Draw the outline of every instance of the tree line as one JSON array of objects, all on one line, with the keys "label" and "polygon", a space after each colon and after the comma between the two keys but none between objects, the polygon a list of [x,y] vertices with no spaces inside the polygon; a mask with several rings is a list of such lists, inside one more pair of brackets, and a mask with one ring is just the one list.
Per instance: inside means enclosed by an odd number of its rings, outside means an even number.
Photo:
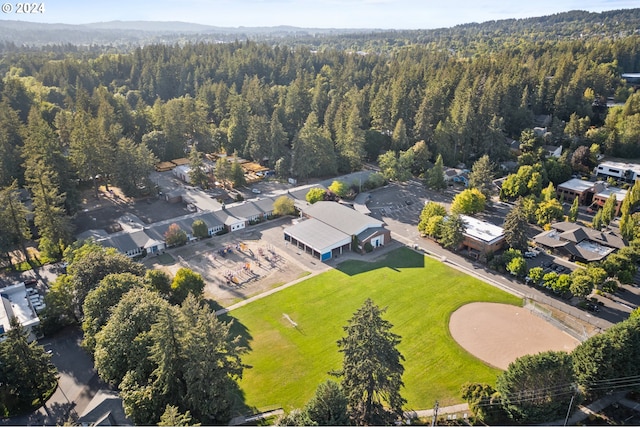
[{"label": "tree line", "polygon": [[[622,38],[549,41],[522,41],[516,45],[504,44],[499,51],[465,58],[439,46],[412,44],[391,54],[359,54],[333,49],[317,51],[247,42],[221,44],[149,45],[124,54],[106,54],[33,52],[10,55],[3,61],[7,73],[0,86],[0,188],[27,186],[34,199],[36,225],[42,248],[52,258],[58,258],[73,236],[68,219],[79,208],[79,187],[115,184],[132,196],[149,190],[148,174],[156,161],[184,157],[191,151],[203,153],[226,151],[271,166],[280,177],[308,178],[358,170],[365,161],[380,161],[391,179],[407,179],[407,172],[423,175],[440,155],[445,165],[469,164],[487,153],[494,162],[511,158],[505,137],[520,139],[533,153],[544,144],[563,145],[572,152],[597,143],[604,154],[633,157],[640,154],[638,98],[619,76],[639,45],[637,35]],[[19,246],[24,227],[6,220],[0,223],[11,237],[10,244]],[[542,137],[533,135],[534,116],[552,116],[549,132]],[[608,110],[597,107],[611,95],[625,104]]]}]

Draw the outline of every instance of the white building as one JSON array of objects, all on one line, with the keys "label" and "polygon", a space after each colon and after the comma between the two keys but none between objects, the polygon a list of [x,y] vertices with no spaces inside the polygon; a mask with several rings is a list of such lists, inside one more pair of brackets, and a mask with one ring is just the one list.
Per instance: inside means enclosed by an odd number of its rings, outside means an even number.
[{"label": "white building", "polygon": [[16,317],[20,323],[29,333],[28,341],[32,341],[36,339],[34,329],[41,324],[37,312],[45,308],[42,297],[33,289],[27,289],[24,283],[17,284],[0,289],[0,340],[2,340],[5,333],[11,329],[10,321],[12,317]]},{"label": "white building", "polygon": [[621,179],[630,182],[634,182],[640,178],[640,166],[639,164],[605,161],[598,165],[595,172],[598,176],[602,176],[611,177],[617,179]]}]

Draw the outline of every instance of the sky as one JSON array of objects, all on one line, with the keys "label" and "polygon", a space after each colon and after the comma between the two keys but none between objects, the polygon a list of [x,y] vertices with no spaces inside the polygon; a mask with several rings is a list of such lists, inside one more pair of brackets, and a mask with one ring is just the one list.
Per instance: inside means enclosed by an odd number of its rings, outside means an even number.
[{"label": "sky", "polygon": [[109,0],[44,0],[44,13],[28,14],[16,14],[16,2],[10,3],[12,12],[4,13],[7,3],[3,3],[0,19],[6,19],[53,23],[78,24],[118,20],[127,21],[180,21],[224,27],[247,27],[287,25],[310,28],[368,28],[391,29],[428,29],[450,27],[459,24],[514,18],[524,18],[548,15],[573,10],[585,10],[593,12],[640,7],[638,0],[416,0]]}]

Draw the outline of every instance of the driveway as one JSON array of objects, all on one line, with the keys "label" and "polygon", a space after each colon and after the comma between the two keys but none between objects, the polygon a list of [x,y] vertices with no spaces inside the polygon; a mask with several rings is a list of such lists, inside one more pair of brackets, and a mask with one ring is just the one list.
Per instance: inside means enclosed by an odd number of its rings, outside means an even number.
[{"label": "driveway", "polygon": [[62,425],[71,420],[75,421],[84,410],[98,390],[110,387],[100,381],[94,368],[93,362],[90,356],[80,345],[82,338],[82,331],[78,328],[67,328],[54,336],[42,339],[39,343],[52,352],[52,362],[58,368],[59,374],[58,388],[44,406],[32,413],[21,416],[0,420],[0,425]]}]

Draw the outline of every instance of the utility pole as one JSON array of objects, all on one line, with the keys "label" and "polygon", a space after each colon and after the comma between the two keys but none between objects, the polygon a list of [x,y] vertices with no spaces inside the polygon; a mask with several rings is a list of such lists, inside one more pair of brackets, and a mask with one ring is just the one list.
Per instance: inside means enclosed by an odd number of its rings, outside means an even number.
[{"label": "utility pole", "polygon": [[434,408],[434,412],[432,422],[431,427],[434,427],[436,423],[438,412],[439,406],[439,402],[437,401],[436,400]]},{"label": "utility pole", "polygon": [[571,398],[566,416],[564,422],[563,426],[567,426],[568,420],[571,413],[571,410],[572,404],[578,391],[577,386],[574,385],[573,388],[574,388],[574,392]]}]

